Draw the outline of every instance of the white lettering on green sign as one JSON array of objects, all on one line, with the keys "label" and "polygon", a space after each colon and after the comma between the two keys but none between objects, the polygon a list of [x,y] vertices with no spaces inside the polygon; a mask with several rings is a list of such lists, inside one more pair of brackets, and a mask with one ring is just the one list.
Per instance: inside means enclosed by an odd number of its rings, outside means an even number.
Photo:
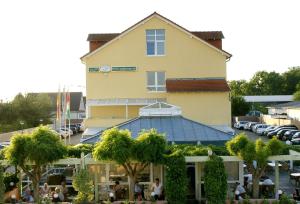
[{"label": "white lettering on green sign", "polygon": [[89,67],[89,72],[99,72],[99,68],[95,67],[91,67],[90,69]]},{"label": "white lettering on green sign", "polygon": [[123,67],[119,66],[117,67],[112,67],[112,71],[136,71],[136,67],[125,67],[121,66]]}]

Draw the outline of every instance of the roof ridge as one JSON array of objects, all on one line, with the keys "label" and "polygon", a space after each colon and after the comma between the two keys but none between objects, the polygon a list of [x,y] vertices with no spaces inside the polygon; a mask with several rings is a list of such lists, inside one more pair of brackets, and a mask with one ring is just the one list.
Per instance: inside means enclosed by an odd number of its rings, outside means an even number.
[{"label": "roof ridge", "polygon": [[128,123],[138,119],[139,118],[141,117],[137,117],[132,119],[131,119],[122,123],[118,124],[117,125],[108,127],[100,131],[94,135],[85,139],[81,140],[81,143],[87,141],[96,137],[99,137],[101,133],[105,131],[106,130],[116,127],[118,128],[119,126],[124,125]]}]

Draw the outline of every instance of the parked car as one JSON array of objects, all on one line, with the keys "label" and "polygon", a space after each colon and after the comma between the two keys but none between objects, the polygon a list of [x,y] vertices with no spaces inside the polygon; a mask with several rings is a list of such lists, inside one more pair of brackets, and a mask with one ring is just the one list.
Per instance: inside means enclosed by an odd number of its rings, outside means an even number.
[{"label": "parked car", "polygon": [[264,124],[259,124],[261,125],[257,125],[256,128],[255,133],[259,134],[257,135],[262,135],[263,132],[269,127],[271,126]]},{"label": "parked car", "polygon": [[249,126],[249,130],[252,131],[253,131],[255,125],[260,124],[257,122],[251,122],[251,124]]},{"label": "parked car", "polygon": [[283,140],[283,138],[284,134],[288,131],[290,131],[290,129],[283,129],[279,131],[278,131],[276,135],[277,139],[282,140]]},{"label": "parked car", "polygon": [[298,128],[296,127],[284,127],[280,126],[280,127],[272,131],[267,134],[268,138],[270,138],[270,140],[273,136],[277,135],[277,133],[281,130],[285,129],[290,130],[294,130],[292,129],[296,130]]},{"label": "parked car", "polygon": [[10,144],[10,142],[1,142],[0,145],[0,150],[1,150],[7,146],[11,145]]},{"label": "parked car", "polygon": [[258,124],[258,122],[248,122],[245,126],[245,130],[249,130],[250,131],[253,125],[254,126],[256,124]]},{"label": "parked car", "polygon": [[267,127],[263,132],[262,135],[266,136],[268,132],[269,132],[279,127],[277,126],[269,126],[271,127]]},{"label": "parked car", "polygon": [[277,126],[273,129],[269,130],[266,130],[264,135],[266,135],[267,137],[268,133],[270,133],[272,131],[274,131],[280,128],[285,128],[292,127],[297,129],[297,127],[293,125],[280,125],[282,126]]},{"label": "parked car", "polygon": [[296,138],[295,138],[291,140],[291,144],[294,145],[299,145],[300,143],[300,137]]},{"label": "parked car", "polygon": [[[77,131],[77,126],[71,124],[70,127],[71,131],[72,129],[73,134],[75,134],[79,131]],[[65,128],[64,126],[61,128],[69,129],[69,125],[68,124]]]},{"label": "parked car", "polygon": [[300,138],[300,131],[296,133],[292,136],[292,139]]},{"label": "parked car", "polygon": [[56,132],[58,132],[60,136],[64,138],[70,136],[68,135],[72,136],[73,135],[73,131],[67,128],[61,128]]},{"label": "parked car", "polygon": [[269,126],[267,125],[262,123],[258,123],[253,126],[252,127],[252,132],[255,132],[256,133],[258,127],[263,126],[261,125],[265,126]]},{"label": "parked car", "polygon": [[241,130],[245,129],[246,124],[250,122],[248,121],[239,121],[235,123],[234,126],[236,128]]},{"label": "parked car", "polygon": [[282,138],[282,140],[286,141],[287,140],[291,140],[296,133],[300,131],[298,130],[289,130],[285,132]]}]

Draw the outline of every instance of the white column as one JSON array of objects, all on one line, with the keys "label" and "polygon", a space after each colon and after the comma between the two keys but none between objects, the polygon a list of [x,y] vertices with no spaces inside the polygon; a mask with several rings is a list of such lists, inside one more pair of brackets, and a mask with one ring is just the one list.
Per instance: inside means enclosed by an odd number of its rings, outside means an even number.
[{"label": "white column", "polygon": [[290,170],[293,170],[293,160],[290,160],[289,165]]},{"label": "white column", "polygon": [[99,190],[98,186],[99,188],[98,183],[98,177],[97,172],[95,172],[94,177],[94,183],[95,187],[94,185],[95,195],[95,203],[98,203],[99,199]]},{"label": "white column", "polygon": [[243,161],[239,161],[239,183],[243,185],[244,185],[244,172]]},{"label": "white column", "polygon": [[[200,189],[199,186],[199,180],[202,178],[199,178],[199,168],[200,170],[199,166],[199,162],[196,162],[195,165],[195,186],[196,198],[199,202],[200,198],[200,196],[199,189]],[[201,183],[200,184],[201,186]]]},{"label": "white column", "polygon": [[86,117],[87,119],[91,117],[91,106],[87,105],[86,106]]},{"label": "white column", "polygon": [[153,163],[150,163],[150,182],[152,185],[153,181],[153,167],[154,169]]},{"label": "white column", "polygon": [[275,161],[275,193],[276,195],[279,189],[279,170],[278,161]]},{"label": "white column", "polygon": [[128,118],[128,104],[126,102],[126,115],[125,116],[127,120]]}]

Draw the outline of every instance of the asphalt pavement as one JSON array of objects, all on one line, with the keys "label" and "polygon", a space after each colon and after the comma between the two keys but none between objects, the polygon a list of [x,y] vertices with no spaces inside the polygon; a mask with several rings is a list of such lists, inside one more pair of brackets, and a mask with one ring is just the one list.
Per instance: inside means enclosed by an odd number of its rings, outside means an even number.
[{"label": "asphalt pavement", "polygon": [[254,141],[260,138],[265,142],[267,142],[269,140],[267,136],[260,136],[255,133],[251,132],[252,131],[242,130],[234,129],[237,135],[238,134],[242,132],[244,132],[248,137],[250,139]]}]

